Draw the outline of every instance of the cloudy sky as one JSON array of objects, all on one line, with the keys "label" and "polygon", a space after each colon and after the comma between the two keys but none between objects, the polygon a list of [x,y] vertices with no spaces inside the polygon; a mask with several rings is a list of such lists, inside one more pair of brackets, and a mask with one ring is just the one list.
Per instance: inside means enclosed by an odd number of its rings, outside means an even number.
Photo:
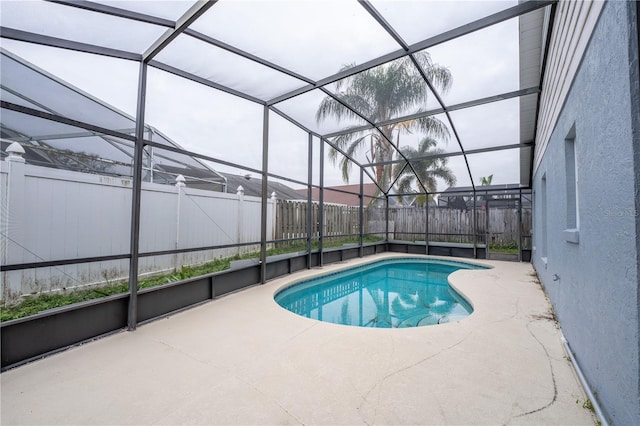
[{"label": "cloudy sky", "polygon": [[[333,74],[346,64],[361,63],[400,48],[356,1],[235,1],[221,0],[191,27],[314,80]],[[149,72],[146,120],[186,149],[255,168],[261,168],[262,106],[151,68]],[[442,98],[449,105],[518,89],[518,22],[514,19],[427,50],[434,62],[449,68],[453,77],[452,89]],[[132,25],[126,20],[101,16],[48,3],[3,1],[1,25],[140,53],[164,30],[150,25]],[[3,47],[131,115],[135,114],[138,67],[134,62],[40,46],[2,39]],[[254,96],[267,99],[304,85],[300,81],[205,44],[183,34],[155,59]],[[516,1],[373,1],[372,3],[410,44],[513,5]],[[450,113],[465,150],[519,142],[518,100],[509,100]],[[270,122],[270,172],[307,181],[307,134],[272,112]],[[483,176],[494,175],[494,183],[517,183],[519,178],[518,152],[511,151],[471,156],[469,162],[476,184]],[[326,133],[344,127],[345,123],[328,122],[316,123],[314,115],[323,94],[314,91],[276,106],[313,130]],[[174,19],[190,6],[190,2],[154,2],[104,1],[111,5]],[[469,177],[462,157],[452,157],[448,162],[458,179],[458,185],[470,185]],[[339,171],[330,167],[325,176],[326,185],[343,184]],[[416,145],[421,135],[403,135],[400,145]],[[453,138],[441,147],[448,152],[460,150]],[[242,170],[216,166],[218,170],[245,174]],[[423,110],[438,106],[433,97]],[[357,174],[352,173],[351,183],[358,183]],[[317,143],[315,154],[317,171]]]}]

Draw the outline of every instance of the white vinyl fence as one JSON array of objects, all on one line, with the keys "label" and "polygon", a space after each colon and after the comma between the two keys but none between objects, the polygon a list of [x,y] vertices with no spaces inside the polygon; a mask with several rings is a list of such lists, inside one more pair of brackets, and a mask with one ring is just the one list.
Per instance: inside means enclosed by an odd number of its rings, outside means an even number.
[{"label": "white vinyl fence", "polygon": [[[0,162],[0,191],[2,211],[2,224],[0,245],[2,265],[6,265],[129,254],[130,249],[130,224],[132,193],[132,181],[128,178],[115,178],[29,165],[18,155],[13,155]],[[260,241],[261,199],[237,194],[229,194],[175,186],[143,183],[140,226],[140,253],[223,245]],[[128,278],[129,259],[124,259],[1,272],[2,299],[8,300],[29,293],[67,289]],[[189,252],[140,258],[139,274],[177,270],[183,265],[193,265],[243,252],[259,250],[259,245]],[[274,208],[268,208],[267,222],[268,229],[274,229]],[[273,239],[273,230],[266,238]],[[274,201],[269,199],[269,205],[273,207]]]}]

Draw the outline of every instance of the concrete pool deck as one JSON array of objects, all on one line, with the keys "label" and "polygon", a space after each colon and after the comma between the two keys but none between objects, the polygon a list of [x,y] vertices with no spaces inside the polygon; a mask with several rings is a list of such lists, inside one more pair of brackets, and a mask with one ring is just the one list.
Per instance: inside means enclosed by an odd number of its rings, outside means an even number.
[{"label": "concrete pool deck", "polygon": [[139,327],[136,332],[122,332],[5,372],[1,376],[1,424],[332,424],[529,424],[542,425],[595,424],[595,417],[582,405],[587,398],[563,349],[560,332],[550,314],[550,306],[528,263],[477,261],[494,269],[456,271],[449,280],[474,305],[475,312],[463,321],[435,326],[404,329],[373,329],[335,325],[303,318],[284,310],[273,301],[274,292],[294,280],[384,258],[409,255],[383,254],[300,272],[220,298],[190,310]]}]

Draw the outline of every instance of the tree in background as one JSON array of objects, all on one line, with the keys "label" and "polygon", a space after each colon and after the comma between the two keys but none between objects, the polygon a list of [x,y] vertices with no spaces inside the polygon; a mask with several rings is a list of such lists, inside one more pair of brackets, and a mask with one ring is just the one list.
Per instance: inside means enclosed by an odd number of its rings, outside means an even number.
[{"label": "tree in background", "polygon": [[[420,107],[425,105],[430,92],[426,83],[408,56],[395,61],[367,70],[346,78],[336,83],[336,96],[344,102],[375,123],[383,122],[406,113],[420,111]],[[380,126],[381,134],[375,129],[351,133],[334,138],[332,142],[339,148],[351,156],[362,150],[366,150],[365,154],[368,162],[383,162],[392,160],[400,141],[400,134],[412,133],[416,132],[434,139],[446,142],[449,137],[449,130],[442,121],[430,116],[413,120]],[[424,51],[413,55],[435,88],[445,94],[452,84],[452,76],[448,69],[432,62],[430,55]],[[361,118],[328,95],[321,101],[315,117],[318,122],[331,118],[338,121]],[[352,162],[332,147],[328,154],[335,165],[340,157],[339,163],[344,181],[347,183]],[[392,165],[375,165],[371,168],[377,182],[383,187],[392,179]],[[342,71],[354,66],[343,67]]]},{"label": "tree in background", "polygon": [[[490,186],[492,182],[493,176],[493,174],[489,175],[490,176],[480,178],[481,184],[481,186]],[[485,194],[481,196],[481,199],[486,201],[495,198],[491,195],[488,195],[486,192]]]},{"label": "tree in background", "polygon": [[493,174],[492,174],[487,177],[481,177],[481,186],[487,186],[491,185]]},{"label": "tree in background", "polygon": [[[406,158],[422,158],[411,162],[415,170],[415,174],[408,166],[406,161],[400,163],[396,163],[393,168],[393,177],[398,179],[396,186],[397,193],[404,194],[402,193],[422,192],[421,188],[417,188],[418,185],[417,178],[422,182],[427,190],[432,193],[437,190],[437,178],[442,179],[447,185],[452,186],[456,184],[456,178],[453,172],[447,165],[448,159],[445,157],[438,157],[445,152],[441,148],[437,148],[437,141],[429,137],[425,137],[419,144],[417,149],[407,146],[400,149]],[[422,205],[433,198],[430,194],[429,197],[425,196],[419,196],[415,199],[418,205]]]}]

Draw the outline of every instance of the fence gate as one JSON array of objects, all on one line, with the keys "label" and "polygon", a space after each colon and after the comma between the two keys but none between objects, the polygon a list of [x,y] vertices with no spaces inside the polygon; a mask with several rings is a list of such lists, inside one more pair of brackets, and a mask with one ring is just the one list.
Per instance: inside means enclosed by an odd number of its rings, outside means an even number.
[{"label": "fence gate", "polygon": [[486,213],[485,217],[486,221],[485,225],[487,254],[487,259],[517,261],[521,260],[522,230],[522,212],[520,200],[516,199],[505,200],[495,199],[487,199],[485,205]]}]

